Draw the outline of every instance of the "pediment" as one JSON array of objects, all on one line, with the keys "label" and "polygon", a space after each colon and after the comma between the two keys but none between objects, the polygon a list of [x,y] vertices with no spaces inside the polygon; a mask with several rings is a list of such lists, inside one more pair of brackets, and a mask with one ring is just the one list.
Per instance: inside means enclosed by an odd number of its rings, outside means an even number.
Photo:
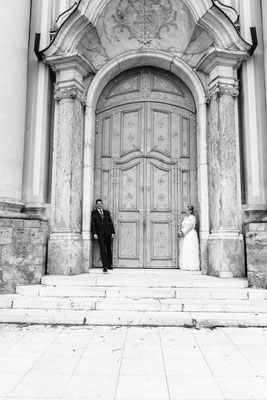
[{"label": "pediment", "polygon": [[130,51],[162,51],[180,58],[192,67],[196,67],[200,60],[213,48],[219,48],[247,53],[250,47],[238,34],[230,18],[211,1],[179,0],[115,0],[109,1],[97,0],[82,0],[59,29],[52,43],[43,53],[45,57],[54,53],[63,54],[77,50],[94,66],[95,70],[99,70],[109,61]]}]

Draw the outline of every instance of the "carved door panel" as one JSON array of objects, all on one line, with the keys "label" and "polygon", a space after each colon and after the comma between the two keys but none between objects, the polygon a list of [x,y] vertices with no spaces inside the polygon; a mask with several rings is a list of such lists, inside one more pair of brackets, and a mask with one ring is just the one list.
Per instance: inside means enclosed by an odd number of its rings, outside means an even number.
[{"label": "carved door panel", "polygon": [[115,184],[117,189],[115,200],[116,238],[114,248],[114,255],[116,266],[134,268],[144,267],[144,214],[145,210],[144,205],[144,159],[139,158],[128,162],[118,163],[115,168],[116,174],[116,180]]},{"label": "carved door panel", "polygon": [[[110,209],[115,226],[116,233],[113,245],[114,266],[125,267],[136,268],[144,266],[143,252],[144,244],[143,224],[144,212],[144,196],[141,189],[144,185],[144,163],[143,159],[144,149],[144,117],[145,103],[136,103],[118,106],[102,113],[99,119],[95,147],[95,183],[94,188],[95,198],[102,198],[104,206]],[[98,244],[94,242],[93,251],[93,266],[101,266],[100,254]]]},{"label": "carved door panel", "polygon": [[146,187],[145,216],[144,226],[146,247],[144,251],[145,253],[145,265],[149,268],[173,268],[177,266],[177,246],[176,223],[176,214],[177,192],[176,190],[177,184],[175,163],[166,163],[153,159],[148,159],[146,167],[146,177],[147,183]]}]

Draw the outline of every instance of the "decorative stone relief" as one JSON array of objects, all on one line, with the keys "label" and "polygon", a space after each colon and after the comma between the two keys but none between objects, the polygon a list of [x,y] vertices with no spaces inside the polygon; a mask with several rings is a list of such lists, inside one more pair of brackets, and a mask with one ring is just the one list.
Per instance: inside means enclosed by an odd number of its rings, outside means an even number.
[{"label": "decorative stone relief", "polygon": [[[196,25],[191,12],[183,0],[114,0],[108,2],[99,17],[97,24],[97,30],[101,44],[105,53],[109,58],[113,58],[130,50],[149,49],[170,52],[181,56],[189,49],[188,57],[191,59],[193,53],[197,55],[197,59],[193,59],[195,65],[206,49],[214,42],[213,38],[200,27],[194,36]],[[192,39],[194,42],[193,48],[189,47]]]},{"label": "decorative stone relief", "polygon": [[138,0],[121,0],[115,12],[114,18],[117,23],[113,29],[114,35],[117,36],[123,31],[128,31],[128,38],[136,38],[140,43],[149,44],[156,37],[161,39],[161,31],[164,27],[168,30],[170,26],[177,27],[176,22],[176,12],[174,11],[170,0],[144,0],[146,1]]}]

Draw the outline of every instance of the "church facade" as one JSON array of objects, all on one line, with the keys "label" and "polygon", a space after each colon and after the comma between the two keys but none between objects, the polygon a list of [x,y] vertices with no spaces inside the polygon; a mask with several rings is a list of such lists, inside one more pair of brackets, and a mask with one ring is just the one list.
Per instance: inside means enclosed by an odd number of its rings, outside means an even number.
[{"label": "church facade", "polygon": [[75,2],[70,0],[20,1],[13,0],[1,4],[1,29],[9,33],[9,40],[2,39],[1,103],[0,212],[0,279],[4,290],[12,290],[16,283],[36,283],[45,274],[71,275],[89,272],[91,267],[100,267],[99,252],[90,232],[90,215],[96,199],[100,197],[113,216],[116,232],[113,246],[114,266],[121,268],[179,268],[179,243],[177,235],[187,204],[196,208],[202,273],[221,277],[248,277],[251,286],[267,287],[267,107],[267,29],[263,22],[267,17],[267,5],[261,0],[82,0]]}]

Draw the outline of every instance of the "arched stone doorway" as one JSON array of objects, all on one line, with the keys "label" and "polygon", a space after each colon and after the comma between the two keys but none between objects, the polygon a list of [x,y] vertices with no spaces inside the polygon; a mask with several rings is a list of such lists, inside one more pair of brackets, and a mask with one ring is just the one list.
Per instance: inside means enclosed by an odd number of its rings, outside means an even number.
[{"label": "arched stone doorway", "polygon": [[[198,204],[197,187],[197,160],[196,109],[193,97],[186,85],[176,76],[166,71],[151,67],[142,67],[126,71],[112,80],[103,91],[98,101],[96,112],[95,165],[94,197],[102,199],[112,212],[117,234],[114,243],[114,265],[118,267],[147,268],[176,268],[178,264],[178,248],[177,233],[184,210],[188,204],[192,204],[197,208]],[[98,248],[94,242],[93,266],[99,266],[100,262]]]},{"label": "arched stone doorway", "polygon": [[[94,187],[95,113],[98,100],[105,86],[115,77],[125,71],[138,66],[159,67],[174,74],[185,83],[193,95],[197,111],[197,174],[202,272],[223,277],[244,276],[243,241],[241,233],[241,205],[239,167],[238,114],[238,79],[237,72],[240,65],[248,56],[249,45],[239,36],[232,23],[213,2],[186,0],[172,0],[168,2],[173,10],[177,36],[174,40],[171,30],[163,28],[164,37],[155,34],[151,42],[144,45],[135,32],[130,35],[124,29],[112,31],[114,23],[121,25],[125,22],[112,17],[120,11],[116,6],[120,1],[85,0],[79,3],[62,22],[53,42],[43,53],[46,60],[56,72],[56,89],[55,126],[53,164],[52,216],[51,221],[52,228],[48,248],[48,272],[55,274],[74,274],[89,270],[91,263],[90,213],[95,201]],[[148,19],[144,17],[142,34],[145,38]],[[189,29],[183,30],[181,22],[186,18]],[[106,22],[111,32],[102,29]],[[142,5],[145,17],[145,4],[143,0]]]},{"label": "arched stone doorway", "polygon": [[90,231],[90,215],[96,199],[97,195],[94,191],[95,181],[95,146],[96,112],[99,99],[106,86],[122,72],[126,72],[134,68],[138,65],[143,67],[154,68],[156,66],[161,69],[162,73],[170,74],[172,78],[178,80],[187,93],[191,94],[191,103],[195,105],[196,115],[196,128],[197,134],[195,135],[197,154],[195,159],[197,171],[196,172],[198,193],[196,199],[197,202],[196,207],[198,212],[200,247],[200,254],[202,262],[202,270],[205,274],[207,265],[207,243],[209,232],[209,211],[207,157],[207,144],[206,140],[207,126],[206,104],[205,93],[203,86],[197,75],[188,65],[178,58],[174,58],[170,55],[159,51],[155,52],[147,51],[145,53],[135,52],[130,52],[107,64],[94,78],[90,84],[87,95],[87,105],[85,118],[84,141],[84,150],[83,197],[83,233],[84,263],[86,272],[92,265],[92,239]]}]

